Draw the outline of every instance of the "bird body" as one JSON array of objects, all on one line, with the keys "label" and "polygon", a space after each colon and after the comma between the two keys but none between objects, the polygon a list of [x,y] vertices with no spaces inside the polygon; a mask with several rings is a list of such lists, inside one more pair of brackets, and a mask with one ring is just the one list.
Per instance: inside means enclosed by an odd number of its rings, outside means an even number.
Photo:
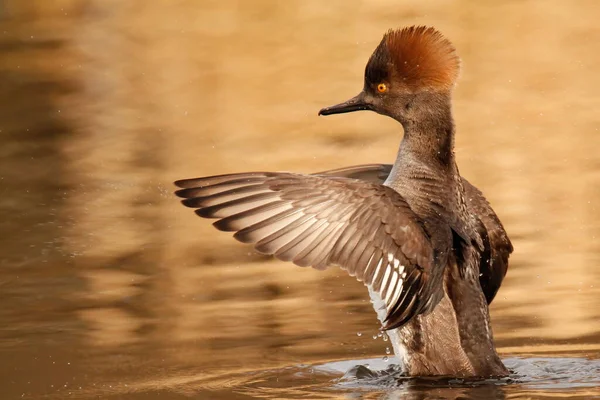
[{"label": "bird body", "polygon": [[384,329],[388,331],[396,354],[403,359],[406,373],[412,376],[441,375],[469,377],[505,376],[508,372],[498,357],[494,346],[488,308],[505,275],[512,246],[501,223],[481,192],[460,176],[453,152],[455,128],[451,110],[451,92],[459,73],[459,60],[452,45],[434,28],[411,27],[387,32],[369,60],[365,72],[365,86],[358,95],[344,103],[322,109],[319,114],[327,115],[368,109],[392,117],[403,125],[404,135],[394,165],[376,164],[350,167],[313,174],[270,172],[241,173],[176,181],[185,206],[194,208],[201,217],[218,219],[214,225],[220,230],[237,232],[233,236],[244,243],[253,243],[258,251],[298,265],[323,269],[336,264],[367,286]]}]

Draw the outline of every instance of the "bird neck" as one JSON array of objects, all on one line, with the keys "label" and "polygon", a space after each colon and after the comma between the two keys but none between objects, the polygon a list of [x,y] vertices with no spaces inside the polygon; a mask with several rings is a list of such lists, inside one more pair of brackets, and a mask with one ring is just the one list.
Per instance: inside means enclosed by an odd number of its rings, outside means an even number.
[{"label": "bird neck", "polygon": [[[419,210],[419,207],[452,209],[455,201],[457,191],[456,184],[458,173],[454,155],[454,139],[455,127],[451,109],[450,96],[428,94],[413,101],[414,110],[411,114],[411,118],[402,120],[402,124],[404,128],[404,136],[399,148],[396,160],[388,178],[386,184],[402,194],[417,213],[421,211],[426,214],[438,210]],[[412,200],[428,200],[414,202]]]},{"label": "bird neck", "polygon": [[442,170],[451,170],[454,165],[454,144],[455,126],[451,108],[451,99],[449,94],[442,94],[426,93],[415,97],[409,106],[413,108],[410,118],[406,118],[402,122],[404,130],[404,136],[398,154],[398,162],[402,158],[422,162]]}]

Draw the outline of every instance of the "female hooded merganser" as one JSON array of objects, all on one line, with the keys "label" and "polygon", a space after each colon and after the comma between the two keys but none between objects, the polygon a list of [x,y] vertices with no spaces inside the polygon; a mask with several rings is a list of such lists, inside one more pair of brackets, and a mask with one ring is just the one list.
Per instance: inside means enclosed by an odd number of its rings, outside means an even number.
[{"label": "female hooded merganser", "polygon": [[403,360],[406,373],[411,376],[440,375],[471,377],[506,376],[508,372],[495,351],[488,309],[505,275],[512,246],[500,221],[480,191],[459,175],[453,150],[455,128],[451,110],[451,94],[459,73],[459,59],[452,44],[432,27],[410,27],[387,32],[366,65],[363,91],[344,103],[322,109],[319,116],[363,110],[371,110],[393,118],[403,125],[404,135],[394,165],[361,165],[313,174],[299,174],[283,172],[253,172],[180,180],[175,184],[183,189],[176,192],[186,206],[194,208],[200,217],[219,219],[214,224],[217,229],[236,232],[234,238],[245,243],[253,243],[258,251],[298,265],[324,269],[331,265],[338,265],[367,286],[379,317],[392,342],[396,355]]}]

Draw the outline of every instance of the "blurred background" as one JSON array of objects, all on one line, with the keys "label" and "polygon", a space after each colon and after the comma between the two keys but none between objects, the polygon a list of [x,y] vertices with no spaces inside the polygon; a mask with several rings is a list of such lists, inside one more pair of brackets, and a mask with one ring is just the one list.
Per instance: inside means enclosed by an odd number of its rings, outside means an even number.
[{"label": "blurred background", "polygon": [[[362,88],[364,65],[386,29],[415,24],[434,25],[454,43],[464,63],[454,100],[457,135],[456,152],[461,173],[484,192],[502,220],[515,246],[508,275],[491,309],[495,339],[503,357],[530,356],[600,357],[600,113],[600,50],[600,3],[593,0],[508,2],[352,0],[345,1],[139,0],[0,0],[0,389],[6,398],[114,396],[230,398],[269,397],[255,386],[272,382],[270,394],[292,399],[297,381],[273,383],[275,375],[253,379],[257,371],[336,360],[384,357],[389,344],[377,336],[379,325],[364,287],[335,267],[322,273],[264,258],[198,218],[172,195],[174,179],[262,169],[310,172],[356,164],[393,161],[402,132],[398,123],[370,112],[317,118],[319,108],[350,98]],[[585,397],[598,392],[576,392]]]}]

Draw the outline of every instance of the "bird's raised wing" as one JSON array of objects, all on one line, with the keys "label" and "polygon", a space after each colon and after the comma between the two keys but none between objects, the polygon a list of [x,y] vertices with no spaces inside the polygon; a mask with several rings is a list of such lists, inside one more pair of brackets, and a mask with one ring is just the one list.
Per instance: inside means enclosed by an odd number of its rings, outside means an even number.
[{"label": "bird's raised wing", "polygon": [[[488,304],[491,303],[500,287],[508,269],[508,259],[513,250],[511,242],[501,222],[482,192],[470,183],[463,177],[461,177],[465,193],[468,210],[481,221],[486,232],[489,242],[487,251],[483,252],[480,263],[480,283]],[[370,182],[382,184],[387,178],[392,168],[392,164],[364,164],[320,172],[319,175],[334,177],[343,177],[359,179]]]},{"label": "bird's raised wing", "polygon": [[390,173],[392,168],[392,164],[364,164],[354,166],[344,167],[336,169],[324,171],[313,174],[314,175],[334,177],[343,177],[362,180],[368,182],[382,184],[386,180]]},{"label": "bird's raised wing", "polygon": [[508,268],[508,259],[513,250],[512,244],[501,222],[482,192],[472,185],[466,179],[462,178],[468,210],[479,218],[485,228],[489,241],[489,259],[482,260],[480,264],[480,283],[488,304],[490,304],[498,291],[507,272]]},{"label": "bird's raised wing", "polygon": [[437,260],[429,237],[418,218],[399,194],[389,187],[351,178],[284,173],[257,172],[225,175],[176,181],[176,185],[183,188],[175,193],[184,199],[182,204],[195,209],[200,217],[219,219],[213,224],[219,230],[236,232],[234,238],[245,243],[253,243],[258,251],[298,265],[324,269],[330,265],[337,265],[379,293],[387,308],[384,329],[392,329],[403,325],[416,315],[434,308],[439,298],[445,260]]}]

